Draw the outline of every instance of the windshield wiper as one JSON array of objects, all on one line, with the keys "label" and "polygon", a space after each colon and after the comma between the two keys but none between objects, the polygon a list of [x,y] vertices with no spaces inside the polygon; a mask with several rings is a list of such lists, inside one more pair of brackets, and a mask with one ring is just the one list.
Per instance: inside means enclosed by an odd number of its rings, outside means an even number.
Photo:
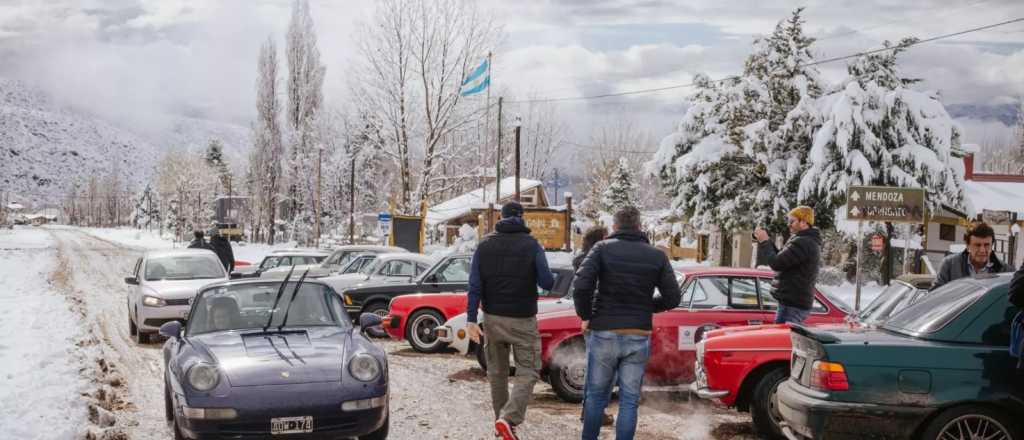
[{"label": "windshield wiper", "polygon": [[270,310],[270,315],[266,324],[263,328],[264,333],[270,326],[276,309],[279,303],[279,301],[294,269],[294,265],[293,264],[278,290],[276,298],[273,306]]},{"label": "windshield wiper", "polygon": [[285,314],[282,321],[281,325],[278,326],[278,331],[281,331],[287,322],[288,316],[295,297],[305,278],[308,273],[309,269],[307,269],[300,278],[296,286],[293,290],[293,292],[288,304]]}]

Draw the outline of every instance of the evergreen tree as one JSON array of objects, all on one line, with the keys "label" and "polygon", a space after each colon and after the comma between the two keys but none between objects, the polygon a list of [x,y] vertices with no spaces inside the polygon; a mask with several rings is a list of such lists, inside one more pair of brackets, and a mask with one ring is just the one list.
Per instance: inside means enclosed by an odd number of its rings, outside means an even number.
[{"label": "evergreen tree", "polygon": [[800,193],[803,198],[817,197],[830,212],[844,203],[849,186],[864,185],[926,188],[928,195],[927,200],[930,210],[944,205],[963,209],[965,204],[963,179],[950,165],[957,160],[953,153],[960,148],[960,132],[935,93],[918,91],[908,88],[918,80],[902,77],[896,61],[898,56],[913,39],[906,39],[890,51],[863,56],[848,66],[848,76],[833,92],[819,100],[817,104],[821,125],[815,136],[809,159],[810,167],[802,178]]},{"label": "evergreen tree", "polygon": [[628,207],[637,207],[637,189],[628,162],[625,158],[620,158],[612,174],[610,183],[605,191],[603,191],[601,202],[605,211],[610,213],[614,213],[623,208]]}]

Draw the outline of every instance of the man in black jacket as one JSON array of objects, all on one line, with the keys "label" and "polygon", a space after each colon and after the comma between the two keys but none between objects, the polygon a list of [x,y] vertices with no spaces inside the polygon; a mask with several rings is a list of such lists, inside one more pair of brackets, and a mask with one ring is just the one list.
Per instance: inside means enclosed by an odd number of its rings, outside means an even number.
[{"label": "man in black jacket", "polygon": [[963,252],[947,256],[943,261],[932,285],[933,290],[952,281],[962,278],[969,277],[982,273],[997,273],[1008,272],[1012,269],[999,260],[993,251],[993,245],[995,234],[994,230],[986,223],[980,222],[970,226],[964,236],[966,248]]},{"label": "man in black jacket", "polygon": [[221,234],[218,228],[214,227],[210,231],[210,238],[209,246],[217,255],[225,269],[230,274],[234,268],[234,259],[232,247],[227,237]]},{"label": "man in black jacket", "polygon": [[203,231],[196,229],[198,230],[194,230],[194,238],[189,244],[187,248],[194,249],[212,249],[207,241],[205,240]]},{"label": "man in black jacket", "polygon": [[[523,220],[524,209],[518,202],[508,202],[501,208],[502,218],[495,227],[496,232],[481,239],[472,259],[468,288],[467,319],[470,338],[478,344],[483,333],[477,323],[479,305],[486,315],[486,330],[484,347],[493,408],[495,415],[495,433],[504,440],[518,440],[514,428],[524,421],[527,407],[535,384],[540,377],[541,359],[539,334],[536,320],[538,293],[537,286],[549,290],[554,286],[554,276],[549,269],[544,249],[530,233]],[[514,356],[516,369],[511,396],[508,388],[510,350]]]},{"label": "man in black jacket", "polygon": [[[640,214],[636,208],[627,207],[614,214],[613,234],[590,249],[574,279],[574,303],[577,313],[582,320],[587,344],[587,367],[584,406],[583,440],[596,440],[613,385],[613,379],[618,375],[619,393],[619,412],[615,424],[617,440],[631,440],[635,433],[638,407],[645,367],[650,354],[650,339],[653,313],[671,310],[679,305],[681,294],[673,269],[664,253],[651,245],[640,230]],[[657,288],[661,296],[657,297],[654,293]]]},{"label": "man in black jacket", "polygon": [[764,229],[760,228],[755,230],[755,237],[758,242],[758,263],[767,265],[776,272],[776,287],[772,294],[779,304],[774,323],[802,323],[810,314],[814,299],[814,289],[821,263],[820,259],[822,242],[819,230],[813,227],[814,219],[813,209],[806,206],[799,206],[788,213],[788,226],[792,235],[781,251],[777,250]]}]

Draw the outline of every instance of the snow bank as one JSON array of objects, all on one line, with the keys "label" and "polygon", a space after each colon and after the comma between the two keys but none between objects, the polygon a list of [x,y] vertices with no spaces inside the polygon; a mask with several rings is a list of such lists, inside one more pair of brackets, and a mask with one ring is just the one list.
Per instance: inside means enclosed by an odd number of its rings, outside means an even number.
[{"label": "snow bank", "polygon": [[46,230],[37,228],[18,228],[12,231],[0,230],[0,285],[6,287],[0,291],[0,307],[4,312],[0,318],[0,334],[6,335],[0,345],[0,426],[4,426],[4,437],[15,439],[76,439],[86,424],[85,404],[80,397],[86,385],[79,374],[75,358],[73,337],[80,333],[79,320],[71,311],[63,296],[52,290],[48,278],[57,265],[55,245]]},{"label": "snow bank", "polygon": [[150,230],[130,228],[99,228],[81,227],[80,230],[98,238],[125,246],[149,250],[152,249],[165,249],[177,247],[185,247],[187,243],[180,242],[176,243],[172,240],[165,238],[160,238],[158,229]]}]

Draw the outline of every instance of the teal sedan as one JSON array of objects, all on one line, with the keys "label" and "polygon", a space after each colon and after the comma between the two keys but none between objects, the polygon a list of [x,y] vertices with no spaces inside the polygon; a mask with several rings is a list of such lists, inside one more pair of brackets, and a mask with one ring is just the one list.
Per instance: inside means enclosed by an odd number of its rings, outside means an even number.
[{"label": "teal sedan", "polygon": [[1024,440],[1024,385],[1016,370],[1017,359],[1009,355],[1010,323],[1019,310],[1008,301],[1008,287],[1011,273],[958,280],[935,291],[923,300],[894,315],[879,327],[857,327],[818,329],[796,326],[792,330],[793,349],[790,378],[780,386],[777,399],[784,432],[789,439],[823,439]]}]

